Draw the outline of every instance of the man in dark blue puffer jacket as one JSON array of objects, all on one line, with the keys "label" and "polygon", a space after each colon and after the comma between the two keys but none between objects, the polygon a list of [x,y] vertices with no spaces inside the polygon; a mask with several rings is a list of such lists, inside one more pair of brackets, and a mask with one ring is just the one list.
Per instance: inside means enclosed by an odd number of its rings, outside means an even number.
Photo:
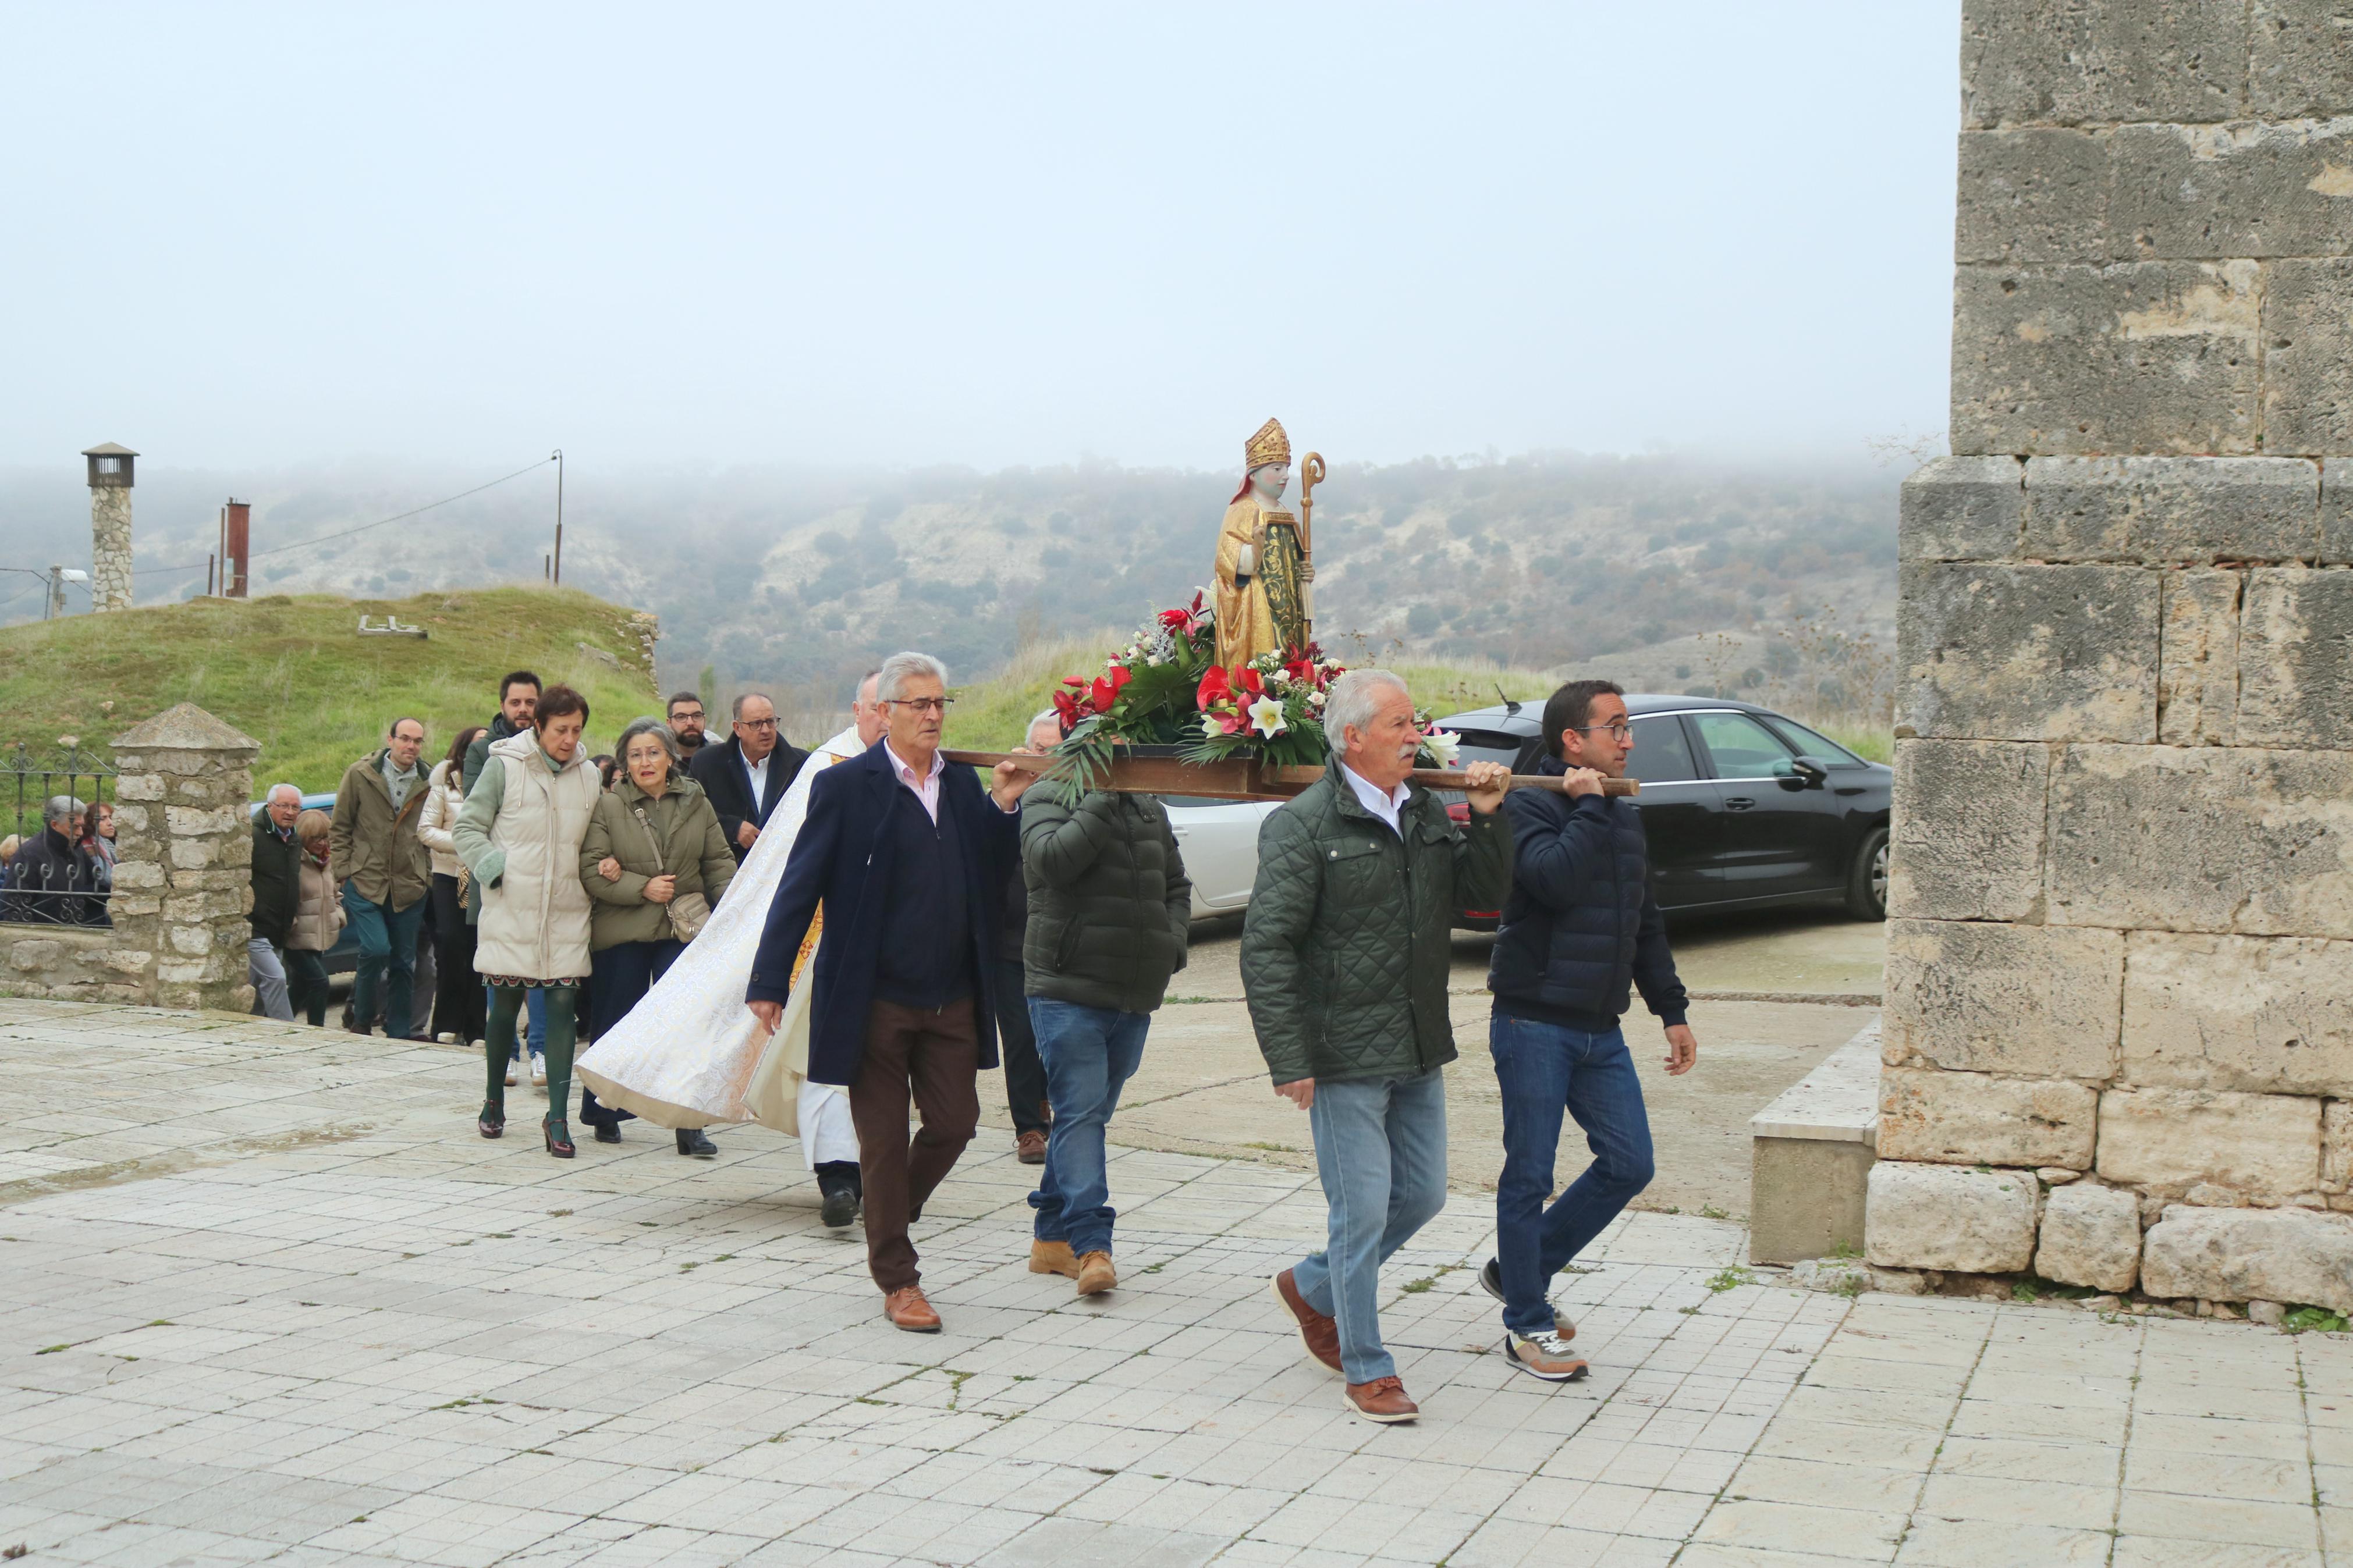
[{"label": "man in dark blue puffer jacket", "polygon": [[[1632,734],[1620,687],[1588,679],[1563,685],[1545,706],[1543,773],[1567,776],[1567,794],[1516,789],[1505,800],[1513,828],[1514,875],[1491,961],[1491,1050],[1503,1096],[1506,1155],[1497,1191],[1498,1255],[1481,1270],[1481,1284],[1504,1303],[1504,1354],[1530,1373],[1554,1382],[1582,1378],[1588,1364],[1568,1348],[1576,1328],[1547,1303],[1547,1283],[1648,1184],[1653,1172],[1651,1142],[1638,1078],[1620,1023],[1634,984],[1665,1027],[1667,1072],[1679,1076],[1694,1066],[1697,1047],[1648,871],[1646,844],[1638,807],[1603,794],[1602,778],[1624,776]],[[1596,1158],[1582,1175],[1547,1209],[1564,1110],[1585,1132]]]}]

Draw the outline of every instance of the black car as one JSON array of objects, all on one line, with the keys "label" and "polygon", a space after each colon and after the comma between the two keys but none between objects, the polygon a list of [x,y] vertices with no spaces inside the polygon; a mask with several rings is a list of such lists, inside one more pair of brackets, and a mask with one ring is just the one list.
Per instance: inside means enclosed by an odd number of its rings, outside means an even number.
[{"label": "black car", "polygon": [[[1627,773],[1643,784],[1636,804],[1642,812],[1657,900],[1668,911],[1840,901],[1859,919],[1880,920],[1885,911],[1892,769],[1862,759],[1813,730],[1767,709],[1730,700],[1636,694],[1626,697],[1634,738]],[[1437,725],[1461,736],[1460,763],[1493,760],[1530,773],[1543,755],[1540,701],[1509,702],[1440,719]],[[1501,911],[1464,910],[1460,924],[1492,931]]]}]

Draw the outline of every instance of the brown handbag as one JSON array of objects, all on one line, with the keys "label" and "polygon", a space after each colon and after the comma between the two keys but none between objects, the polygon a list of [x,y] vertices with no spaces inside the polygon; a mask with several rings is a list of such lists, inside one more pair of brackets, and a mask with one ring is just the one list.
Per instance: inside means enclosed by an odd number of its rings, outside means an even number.
[{"label": "brown handbag", "polygon": [[[701,891],[675,891],[665,910],[673,936],[683,944],[691,942],[711,918],[711,905]],[[659,840],[643,806],[634,807],[634,814],[646,832],[651,845],[658,874],[666,874]]]}]

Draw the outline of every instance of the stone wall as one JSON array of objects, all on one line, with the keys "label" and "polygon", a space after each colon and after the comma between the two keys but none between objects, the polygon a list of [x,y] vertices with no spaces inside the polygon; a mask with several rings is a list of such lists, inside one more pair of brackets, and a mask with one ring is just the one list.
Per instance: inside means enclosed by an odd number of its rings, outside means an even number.
[{"label": "stone wall", "polygon": [[104,487],[92,489],[93,563],[91,595],[94,613],[132,608],[132,492],[128,487]]},{"label": "stone wall", "polygon": [[259,743],[192,704],[183,703],[115,738],[117,842],[121,858],[114,873],[111,929],[0,924],[0,990],[53,999],[134,1002],[164,1006],[248,1011],[254,999],[246,967],[250,885],[252,765]]},{"label": "stone wall", "polygon": [[1903,495],[1895,811],[1882,1120],[1866,1243],[1874,1264],[1980,1272],[2031,1268],[2065,1282],[2200,1299],[2309,1301],[2353,1310],[2353,60],[2327,0],[1968,0],[1965,11],[1951,413],[1953,452],[1907,480]]}]

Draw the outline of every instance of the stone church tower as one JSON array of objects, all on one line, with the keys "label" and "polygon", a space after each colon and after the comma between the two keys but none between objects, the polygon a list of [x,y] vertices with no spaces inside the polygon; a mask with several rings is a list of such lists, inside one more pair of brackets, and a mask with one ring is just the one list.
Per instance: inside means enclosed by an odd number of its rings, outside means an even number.
[{"label": "stone church tower", "polygon": [[1908,479],[1903,499],[1895,807],[1884,1072],[1865,1249],[1876,1265],[2043,1277],[2176,1299],[2353,1303],[2353,39],[2329,0],[1966,0],[1951,395],[1952,452]]}]

